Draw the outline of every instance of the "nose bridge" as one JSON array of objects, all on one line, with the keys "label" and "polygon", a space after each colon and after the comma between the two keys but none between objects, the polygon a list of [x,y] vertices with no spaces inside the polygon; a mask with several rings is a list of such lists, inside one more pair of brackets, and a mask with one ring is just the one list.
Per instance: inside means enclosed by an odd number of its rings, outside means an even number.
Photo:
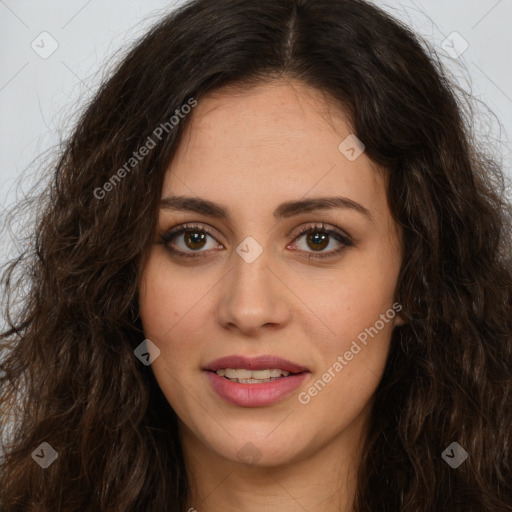
[{"label": "nose bridge", "polygon": [[251,302],[251,298],[268,300],[272,294],[271,283],[268,282],[270,273],[267,267],[269,263],[269,248],[261,244],[252,236],[248,236],[237,246],[232,258],[233,271],[231,276],[230,286],[233,297],[236,296],[239,302]]},{"label": "nose bridge", "polygon": [[220,302],[219,315],[220,321],[225,324],[235,324],[242,330],[253,330],[266,323],[282,323],[286,317],[286,306],[273,273],[268,267],[272,265],[271,258],[271,251],[265,247],[252,237],[246,237],[236,248],[232,255],[232,268],[227,277],[224,293]]}]

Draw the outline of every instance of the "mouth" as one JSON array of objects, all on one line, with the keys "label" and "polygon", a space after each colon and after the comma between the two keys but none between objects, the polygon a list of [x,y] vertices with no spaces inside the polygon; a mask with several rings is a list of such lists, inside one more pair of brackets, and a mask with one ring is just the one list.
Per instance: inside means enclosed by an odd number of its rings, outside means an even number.
[{"label": "mouth", "polygon": [[239,355],[226,356],[211,362],[204,368],[215,391],[222,397],[230,402],[249,407],[268,405],[282,398],[293,391],[303,382],[310,370],[304,366],[274,355],[266,354],[254,357],[250,357]]},{"label": "mouth", "polygon": [[244,407],[261,407],[270,406],[290,396],[307,378],[311,371],[304,366],[276,356],[268,355],[254,357],[238,356],[234,355],[221,358],[211,362],[203,369],[208,379],[209,384],[219,397],[233,405]]}]

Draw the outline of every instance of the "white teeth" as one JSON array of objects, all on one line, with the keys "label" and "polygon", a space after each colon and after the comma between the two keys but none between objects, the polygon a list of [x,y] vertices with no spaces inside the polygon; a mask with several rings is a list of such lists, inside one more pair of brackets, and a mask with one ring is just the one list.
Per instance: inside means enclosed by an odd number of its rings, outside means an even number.
[{"label": "white teeth", "polygon": [[253,373],[249,370],[241,369],[236,369],[229,368],[225,369],[225,376],[228,378],[239,378],[246,379],[251,378],[252,374]]},{"label": "white teeth", "polygon": [[237,380],[242,383],[261,382],[266,382],[282,376],[286,377],[291,373],[285,370],[277,369],[252,370],[227,368],[225,369],[220,369],[216,371],[217,375],[231,379]]},{"label": "white teeth", "polygon": [[[272,370],[269,369],[265,370],[253,370],[251,373],[251,378],[261,380],[265,379],[269,379],[271,376],[271,371]],[[280,372],[279,373],[276,377],[280,377]]]}]

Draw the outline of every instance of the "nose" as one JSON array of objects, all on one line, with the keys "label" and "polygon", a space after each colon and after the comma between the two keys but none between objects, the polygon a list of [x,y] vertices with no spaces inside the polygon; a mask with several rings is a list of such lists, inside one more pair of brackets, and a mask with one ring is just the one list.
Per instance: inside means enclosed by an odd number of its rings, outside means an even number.
[{"label": "nose", "polygon": [[268,250],[264,250],[253,262],[248,262],[235,251],[232,256],[232,268],[223,281],[224,285],[221,289],[217,309],[217,318],[222,327],[231,330],[237,330],[245,334],[255,335],[263,328],[281,329],[289,322],[290,316],[289,302],[291,293],[286,286],[278,276],[277,265],[273,262]]}]

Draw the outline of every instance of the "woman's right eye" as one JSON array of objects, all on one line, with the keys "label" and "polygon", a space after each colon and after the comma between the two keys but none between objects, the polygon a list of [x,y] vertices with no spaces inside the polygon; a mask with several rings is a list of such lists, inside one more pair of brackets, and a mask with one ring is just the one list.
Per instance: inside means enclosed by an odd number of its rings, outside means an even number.
[{"label": "woman's right eye", "polygon": [[[210,250],[223,245],[212,243],[212,247],[207,248],[208,238],[215,240],[214,236],[203,226],[195,225],[185,225],[174,228],[162,235],[162,241],[171,253],[181,257],[193,258],[205,256],[201,253],[208,252],[204,249]],[[174,246],[178,246],[177,250]]]}]

